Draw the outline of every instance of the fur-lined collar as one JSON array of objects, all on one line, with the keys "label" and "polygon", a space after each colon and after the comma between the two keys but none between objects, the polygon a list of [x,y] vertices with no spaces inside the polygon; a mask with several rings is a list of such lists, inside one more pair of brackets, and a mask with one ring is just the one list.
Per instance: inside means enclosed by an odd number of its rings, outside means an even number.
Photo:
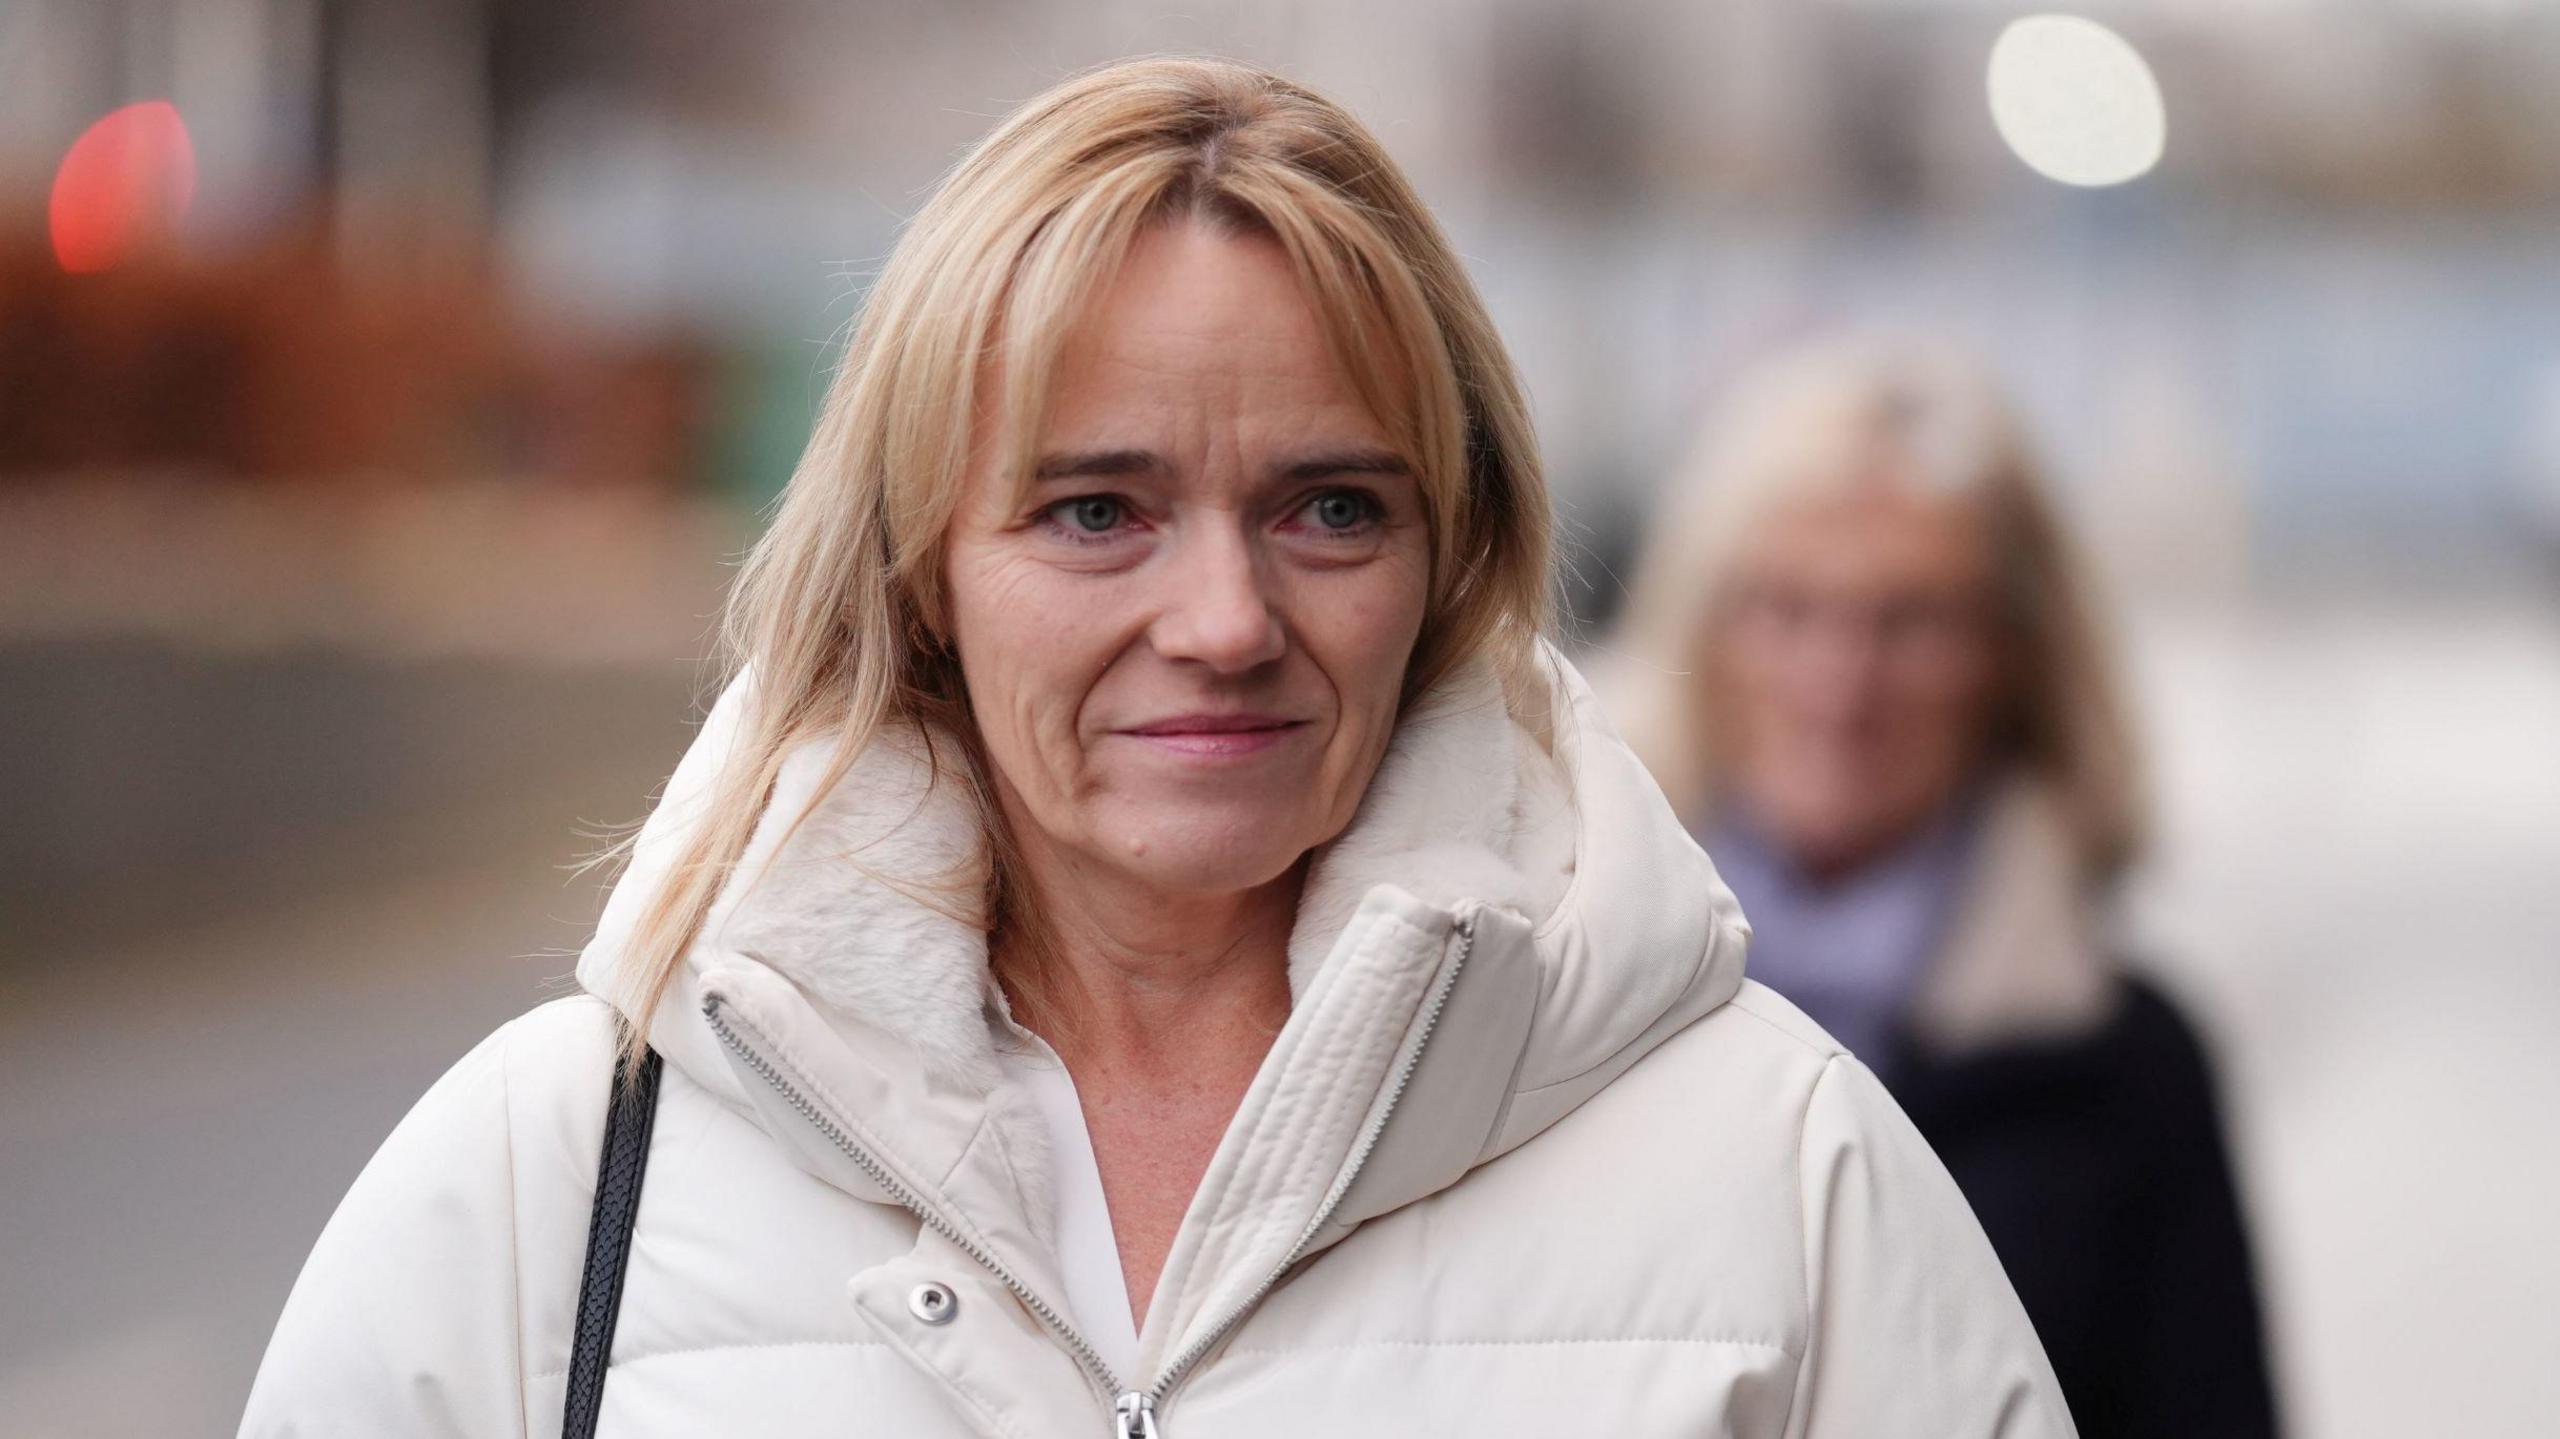
[{"label": "fur-lined collar", "polygon": [[[733,953],[751,956],[794,982],[824,1009],[903,1037],[934,1071],[982,1093],[998,1083],[986,919],[979,911],[986,849],[974,804],[961,785],[941,777],[914,726],[895,726],[879,735],[822,794],[833,739],[805,740],[788,755],[748,847],[705,921],[687,968]],[[1576,855],[1568,773],[1513,715],[1490,663],[1477,659],[1418,701],[1399,725],[1350,827],[1316,854],[1289,944],[1291,989],[1301,994],[1362,898],[1376,883],[1391,882],[1431,904],[1478,898],[1544,921],[1567,888]],[[577,970],[582,985],[611,998],[624,992],[620,958],[645,896],[664,881],[681,837],[706,808],[718,761],[734,742],[751,684],[743,672],[721,695],[649,821]],[[668,1034],[663,1011],[651,1038],[680,1061],[691,1045]],[[946,733],[934,747],[946,764],[961,751]]]},{"label": "fur-lined collar", "polygon": [[[1211,1162],[1211,1171],[1167,1271],[1176,1317],[1266,1273],[1270,1247],[1308,1221],[1346,1163],[1358,1173],[1314,1245],[1449,1185],[1549,1128],[1739,989],[1746,928],[1736,902],[1570,662],[1542,644],[1530,696],[1512,695],[1484,661],[1463,667],[1405,714],[1348,827],[1314,853],[1287,950],[1295,1008]],[[986,859],[969,796],[935,775],[916,730],[881,736],[829,787],[823,742],[790,753],[740,867],[730,875],[648,1032],[669,1067],[751,1114],[812,1174],[859,1196],[948,1216],[1033,1276],[1046,1271],[1054,1193],[1047,1135],[1025,1091],[1004,1081],[999,1048],[1022,1040],[996,1002],[982,917],[965,904]],[[744,682],[731,685],[669,783],[578,967],[581,983],[629,1011],[623,956],[633,924],[699,822],[746,703]],[[854,1164],[771,1079],[779,1064],[840,1123],[859,1128],[879,1172]],[[1371,1112],[1395,1117],[1361,1152],[1353,1137]],[[897,1172],[905,1201],[877,1180]]]},{"label": "fur-lined collar", "polygon": [[1913,1038],[1933,1053],[1951,1057],[2009,1043],[2047,1040],[2085,1032],[2108,1017],[2115,994],[2112,969],[2098,950],[2091,894],[2077,861],[2077,848],[2052,787],[2020,773],[1999,780],[1983,819],[1959,904],[1911,1008]]}]

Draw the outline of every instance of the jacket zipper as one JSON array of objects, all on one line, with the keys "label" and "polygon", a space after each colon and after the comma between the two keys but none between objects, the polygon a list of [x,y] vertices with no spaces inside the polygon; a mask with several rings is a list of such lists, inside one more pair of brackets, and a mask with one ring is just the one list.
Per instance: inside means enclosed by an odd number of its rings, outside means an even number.
[{"label": "jacket zipper", "polygon": [[1196,1365],[1262,1301],[1306,1251],[1340,1205],[1380,1139],[1428,1045],[1450,993],[1473,948],[1474,914],[1467,914],[1457,922],[1458,949],[1427,1002],[1415,1045],[1392,1079],[1386,1099],[1359,1139],[1353,1156],[1291,1248],[1255,1289],[1167,1365],[1151,1388],[1122,1390],[1119,1381],[1088,1342],[1047,1302],[1008,1271],[991,1253],[925,1204],[799,1090],[779,1067],[757,1052],[723,1019],[717,997],[704,1002],[705,1018],[720,1039],[896,1202],[989,1271],[1066,1344],[1099,1392],[1114,1394],[1114,1439],[1160,1439],[1155,1412]]},{"label": "jacket zipper", "polygon": [[1398,1068],[1385,1101],[1361,1137],[1352,1158],[1290,1250],[1254,1290],[1165,1368],[1151,1390],[1123,1397],[1124,1414],[1132,1397],[1144,1427],[1131,1430],[1125,1417],[1116,1439],[1158,1439],[1153,1414],[1199,1361],[1212,1351],[1267,1295],[1302,1256],[1342,1202],[1381,1137],[1437,1027],[1448,996],[1471,953],[1475,919],[1472,912],[1461,917],[1457,925],[1458,949],[1429,998],[1412,1052]]},{"label": "jacket zipper", "polygon": [[1151,1392],[1132,1390],[1119,1395],[1115,1403],[1115,1439],[1160,1439],[1155,1422],[1155,1397]]},{"label": "jacket zipper", "polygon": [[722,1041],[881,1188],[929,1228],[956,1246],[996,1277],[1065,1343],[1100,1394],[1120,1392],[1121,1384],[1090,1344],[1037,1293],[1019,1280],[988,1251],[931,1208],[802,1093],[776,1064],[755,1051],[723,1018],[720,999],[707,1000],[702,1009],[711,1028]]}]

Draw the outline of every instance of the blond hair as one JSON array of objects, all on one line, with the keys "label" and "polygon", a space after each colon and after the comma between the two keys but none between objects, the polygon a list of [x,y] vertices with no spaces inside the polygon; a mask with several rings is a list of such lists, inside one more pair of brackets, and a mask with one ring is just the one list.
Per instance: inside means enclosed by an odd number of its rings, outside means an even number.
[{"label": "blond hair", "polygon": [[2144,830],[2132,730],[2119,694],[2087,572],[2059,518],[2014,412],[1980,361],[1950,346],[1903,337],[1864,334],[1826,337],[1765,362],[1733,387],[1673,484],[1638,567],[1610,661],[1622,729],[1683,817],[1700,823],[1719,801],[1722,707],[1715,701],[1717,644],[1738,574],[1768,517],[1788,503],[1864,483],[1880,472],[1971,504],[1990,545],[2004,686],[1990,738],[1994,759],[2026,767],[2055,788],[2072,829],[2084,875],[2110,880],[2136,857]]},{"label": "blond hair", "polygon": [[1460,263],[1416,195],[1373,137],[1334,102],[1269,73],[1227,60],[1161,58],[1113,64],[1075,77],[1031,100],[970,149],[901,236],[870,296],[771,525],[744,562],[723,614],[722,664],[750,677],[743,731],[715,784],[713,803],[644,912],[613,976],[632,1054],[753,833],[787,750],[815,735],[836,737],[823,795],[886,725],[937,721],[959,737],[963,755],[933,754],[936,775],[968,786],[985,822],[993,862],[982,875],[958,878],[952,909],[990,927],[1030,917],[947,635],[942,546],[979,444],[1026,486],[1059,350],[1067,332],[1147,228],[1187,220],[1271,238],[1285,251],[1338,360],[1417,472],[1432,532],[1426,613],[1405,680],[1407,703],[1470,656],[1486,650],[1513,695],[1533,690],[1537,641],[1550,627],[1551,511],[1526,409],[1507,355]]}]

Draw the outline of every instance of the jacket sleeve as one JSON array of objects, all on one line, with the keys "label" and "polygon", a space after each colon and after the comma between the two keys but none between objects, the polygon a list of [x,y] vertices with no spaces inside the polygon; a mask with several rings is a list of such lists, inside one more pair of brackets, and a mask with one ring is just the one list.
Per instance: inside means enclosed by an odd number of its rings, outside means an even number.
[{"label": "jacket sleeve", "polygon": [[1786,1436],[1793,1439],[2075,1439],[2075,1429],[2047,1358],[1984,1232],[1942,1164],[1866,1065],[1843,1053],[1830,1059],[1806,1104],[1800,1153],[1807,1316],[1805,1344]]},{"label": "jacket sleeve", "polygon": [[366,1165],[320,1235],[286,1303],[249,1396],[241,1439],[309,1439],[313,1436],[363,1436],[367,1439],[484,1439],[526,1432],[520,1362],[513,1170],[507,1072],[509,1025],[480,1043],[428,1090]]}]

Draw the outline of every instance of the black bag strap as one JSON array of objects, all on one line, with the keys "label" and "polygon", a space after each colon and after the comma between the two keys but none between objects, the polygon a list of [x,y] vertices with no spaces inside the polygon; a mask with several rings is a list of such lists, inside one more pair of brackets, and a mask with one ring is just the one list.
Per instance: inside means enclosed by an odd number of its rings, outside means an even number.
[{"label": "black bag strap", "polygon": [[626,1090],[618,1069],[608,1093],[603,1143],[573,1333],[564,1412],[563,1439],[594,1439],[656,1110],[662,1061],[655,1049],[645,1049],[633,1082]]}]

